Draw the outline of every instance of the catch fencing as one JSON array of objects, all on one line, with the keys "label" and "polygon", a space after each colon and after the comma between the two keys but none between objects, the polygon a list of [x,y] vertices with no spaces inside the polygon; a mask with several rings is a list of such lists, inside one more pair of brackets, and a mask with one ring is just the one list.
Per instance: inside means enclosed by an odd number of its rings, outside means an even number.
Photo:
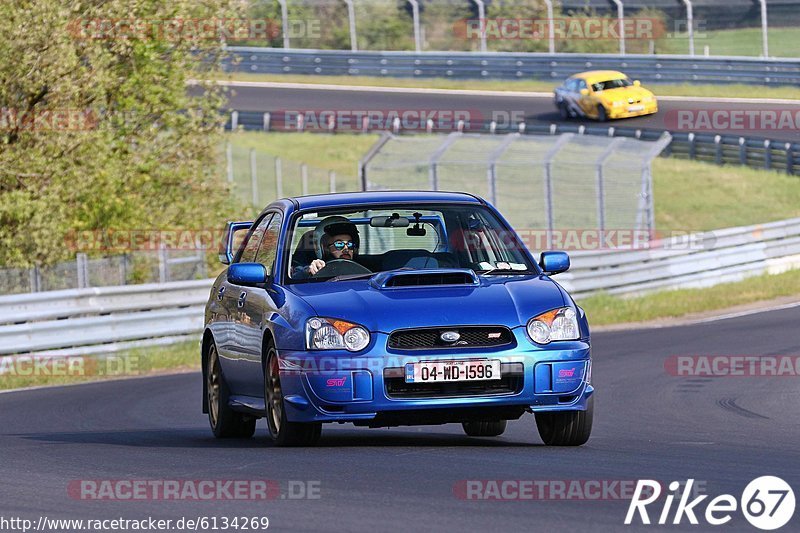
[{"label": "catch fencing", "polygon": [[515,227],[554,230],[579,228],[594,229],[623,228],[651,233],[654,229],[651,161],[671,142],[668,135],[652,143],[634,139],[582,136],[569,133],[556,136],[524,136],[517,133],[502,135],[485,135],[454,132],[448,135],[383,136],[359,164],[363,190],[384,190],[396,188],[460,191],[472,193],[485,197],[503,213]]}]

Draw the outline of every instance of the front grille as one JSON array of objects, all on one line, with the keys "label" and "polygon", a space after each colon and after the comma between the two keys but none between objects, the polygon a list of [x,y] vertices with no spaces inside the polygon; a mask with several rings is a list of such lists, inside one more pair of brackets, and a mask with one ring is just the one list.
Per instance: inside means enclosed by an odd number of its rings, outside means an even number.
[{"label": "front grille", "polygon": [[[434,349],[461,348],[477,348],[498,347],[513,343],[513,335],[510,329],[500,326],[469,326],[448,328],[444,327],[419,329],[400,330],[392,333],[389,338],[388,344],[390,348],[405,350]],[[446,332],[454,332],[459,334],[460,338],[455,342],[447,342],[441,339],[441,335]]]},{"label": "front grille", "polygon": [[402,369],[384,369],[384,383],[387,396],[391,398],[435,398],[500,395],[518,393],[522,391],[524,384],[523,363],[501,363],[501,379],[490,381],[474,381],[439,383],[406,383],[404,377],[388,377],[400,374],[404,375]]}]

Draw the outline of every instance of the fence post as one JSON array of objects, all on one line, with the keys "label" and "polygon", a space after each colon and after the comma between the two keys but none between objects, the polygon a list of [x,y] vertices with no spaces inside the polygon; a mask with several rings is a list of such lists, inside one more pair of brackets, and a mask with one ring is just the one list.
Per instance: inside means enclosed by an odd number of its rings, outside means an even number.
[{"label": "fence post", "polygon": [[276,187],[276,194],[278,199],[283,198],[282,168],[282,163],[280,157],[275,157],[275,165]]},{"label": "fence post", "polygon": [[765,170],[771,170],[772,166],[772,154],[771,141],[767,139],[768,140],[764,140],[764,147],[765,151],[764,158]]},{"label": "fence post", "polygon": [[743,137],[739,137],[739,147],[740,145],[739,154],[740,164],[746,167],[747,163],[747,152],[746,139]]},{"label": "fence post", "polygon": [[767,5],[766,0],[760,0],[761,15],[762,31],[762,50],[764,59],[769,57],[768,34],[768,28]]},{"label": "fence post", "polygon": [[287,0],[278,0],[281,8],[282,25],[283,41],[283,45],[285,49],[290,49],[290,39],[288,30],[289,28],[288,11]]},{"label": "fence post", "polygon": [[548,21],[548,48],[550,55],[555,53],[554,19],[553,4],[552,0],[544,0],[545,5],[546,5]]},{"label": "fence post", "polygon": [[329,174],[329,189],[331,193],[335,193],[336,191],[336,173],[330,169]]},{"label": "fence post", "polygon": [[624,6],[622,0],[612,0],[617,8],[618,29],[619,33],[619,43],[620,55],[625,55],[626,53],[625,41],[624,20]]},{"label": "fence post", "polygon": [[696,151],[695,134],[690,132],[687,136],[687,139],[689,144],[688,155],[690,160],[694,160],[696,157]]},{"label": "fence post", "polygon": [[38,265],[35,265],[29,269],[30,284],[31,292],[33,293],[41,291],[41,274]]},{"label": "fence post", "polygon": [[251,148],[249,153],[250,169],[251,185],[252,201],[253,205],[257,210],[259,207],[259,192],[257,172],[256,159],[256,154],[255,149]]},{"label": "fence post", "polygon": [[304,163],[300,164],[301,175],[301,179],[302,195],[308,195],[308,166]]},{"label": "fence post", "polygon": [[691,0],[683,0],[683,2],[686,6],[687,12],[687,27],[689,42],[689,55],[694,57],[695,53],[694,33],[693,28],[693,8]]},{"label": "fence post", "polygon": [[238,121],[239,115],[238,111],[233,110],[231,114],[231,131],[234,132],[238,129]]},{"label": "fence post", "polygon": [[786,164],[787,174],[792,175],[794,174],[793,168],[794,164],[794,156],[792,147],[792,143],[785,143],[786,157]]},{"label": "fence post", "polygon": [[714,139],[715,145],[715,162],[718,166],[722,164],[722,153],[721,136],[717,134]]},{"label": "fence post", "polygon": [[158,251],[159,281],[160,283],[164,283],[168,280],[169,276],[168,267],[167,260],[168,262],[167,251],[164,243],[161,243]]},{"label": "fence post", "polygon": [[351,46],[351,51],[357,51],[358,49],[357,41],[356,24],[353,0],[344,0],[347,6],[348,13],[349,27],[349,31]]},{"label": "fence post", "polygon": [[419,5],[418,0],[408,0],[412,7],[412,16],[415,46],[415,50],[418,54],[421,50],[420,21]]},{"label": "fence post", "polygon": [[485,9],[485,5],[483,0],[472,0],[474,4],[476,4],[478,8],[478,14],[480,26],[480,52],[487,52],[486,33],[486,26]]},{"label": "fence post", "polygon": [[85,253],[76,253],[77,288],[85,288],[89,286],[88,279],[88,271],[87,258]]},{"label": "fence post", "polygon": [[226,145],[226,159],[227,179],[230,184],[234,181],[233,163],[232,150],[232,145],[229,140]]},{"label": "fence post", "polygon": [[265,112],[263,115],[263,131],[268,132],[270,129],[271,118],[271,114],[269,112]]}]

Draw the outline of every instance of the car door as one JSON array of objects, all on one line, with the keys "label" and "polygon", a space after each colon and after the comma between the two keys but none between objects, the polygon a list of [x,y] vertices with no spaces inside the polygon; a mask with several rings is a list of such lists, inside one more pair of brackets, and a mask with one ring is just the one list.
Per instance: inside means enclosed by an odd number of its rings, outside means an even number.
[{"label": "car door", "polygon": [[583,115],[592,117],[596,116],[596,108],[595,100],[590,87],[587,84],[585,80],[579,78],[577,85],[577,97],[579,106]]},{"label": "car door", "polygon": [[[237,384],[235,389],[246,396],[259,397],[263,394],[262,355],[262,342],[265,324],[273,313],[277,312],[277,307],[270,291],[264,287],[252,287],[236,286],[236,304],[237,310],[235,324],[237,336],[242,340],[238,357],[236,375],[230,376]],[[252,261],[264,265],[269,277],[273,273],[283,218],[281,213],[277,212],[272,214],[263,229],[259,245]]]},{"label": "car door", "polygon": [[[222,292],[221,302],[229,318],[228,327],[229,334],[224,345],[220,347],[222,369],[228,384],[235,393],[240,391],[236,376],[242,374],[240,362],[248,349],[246,337],[242,335],[240,301],[242,297],[243,287],[232,283],[226,278],[217,289]],[[265,230],[274,213],[268,213],[254,223],[254,229],[248,234],[240,250],[234,258],[233,263],[255,262],[255,258]]]}]

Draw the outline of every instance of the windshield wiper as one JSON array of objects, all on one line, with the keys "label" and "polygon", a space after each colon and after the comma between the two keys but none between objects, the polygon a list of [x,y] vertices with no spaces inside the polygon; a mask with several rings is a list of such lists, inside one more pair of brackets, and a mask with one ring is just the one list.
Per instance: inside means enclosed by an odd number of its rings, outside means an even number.
[{"label": "windshield wiper", "polygon": [[538,272],[531,270],[526,269],[522,270],[506,268],[495,268],[493,269],[476,271],[476,274],[485,276],[495,274],[516,274],[523,275],[538,274]]},{"label": "windshield wiper", "polygon": [[346,275],[341,275],[325,279],[328,281],[342,281],[362,279],[369,278],[377,274],[376,272],[368,272],[370,273],[365,273]]}]

